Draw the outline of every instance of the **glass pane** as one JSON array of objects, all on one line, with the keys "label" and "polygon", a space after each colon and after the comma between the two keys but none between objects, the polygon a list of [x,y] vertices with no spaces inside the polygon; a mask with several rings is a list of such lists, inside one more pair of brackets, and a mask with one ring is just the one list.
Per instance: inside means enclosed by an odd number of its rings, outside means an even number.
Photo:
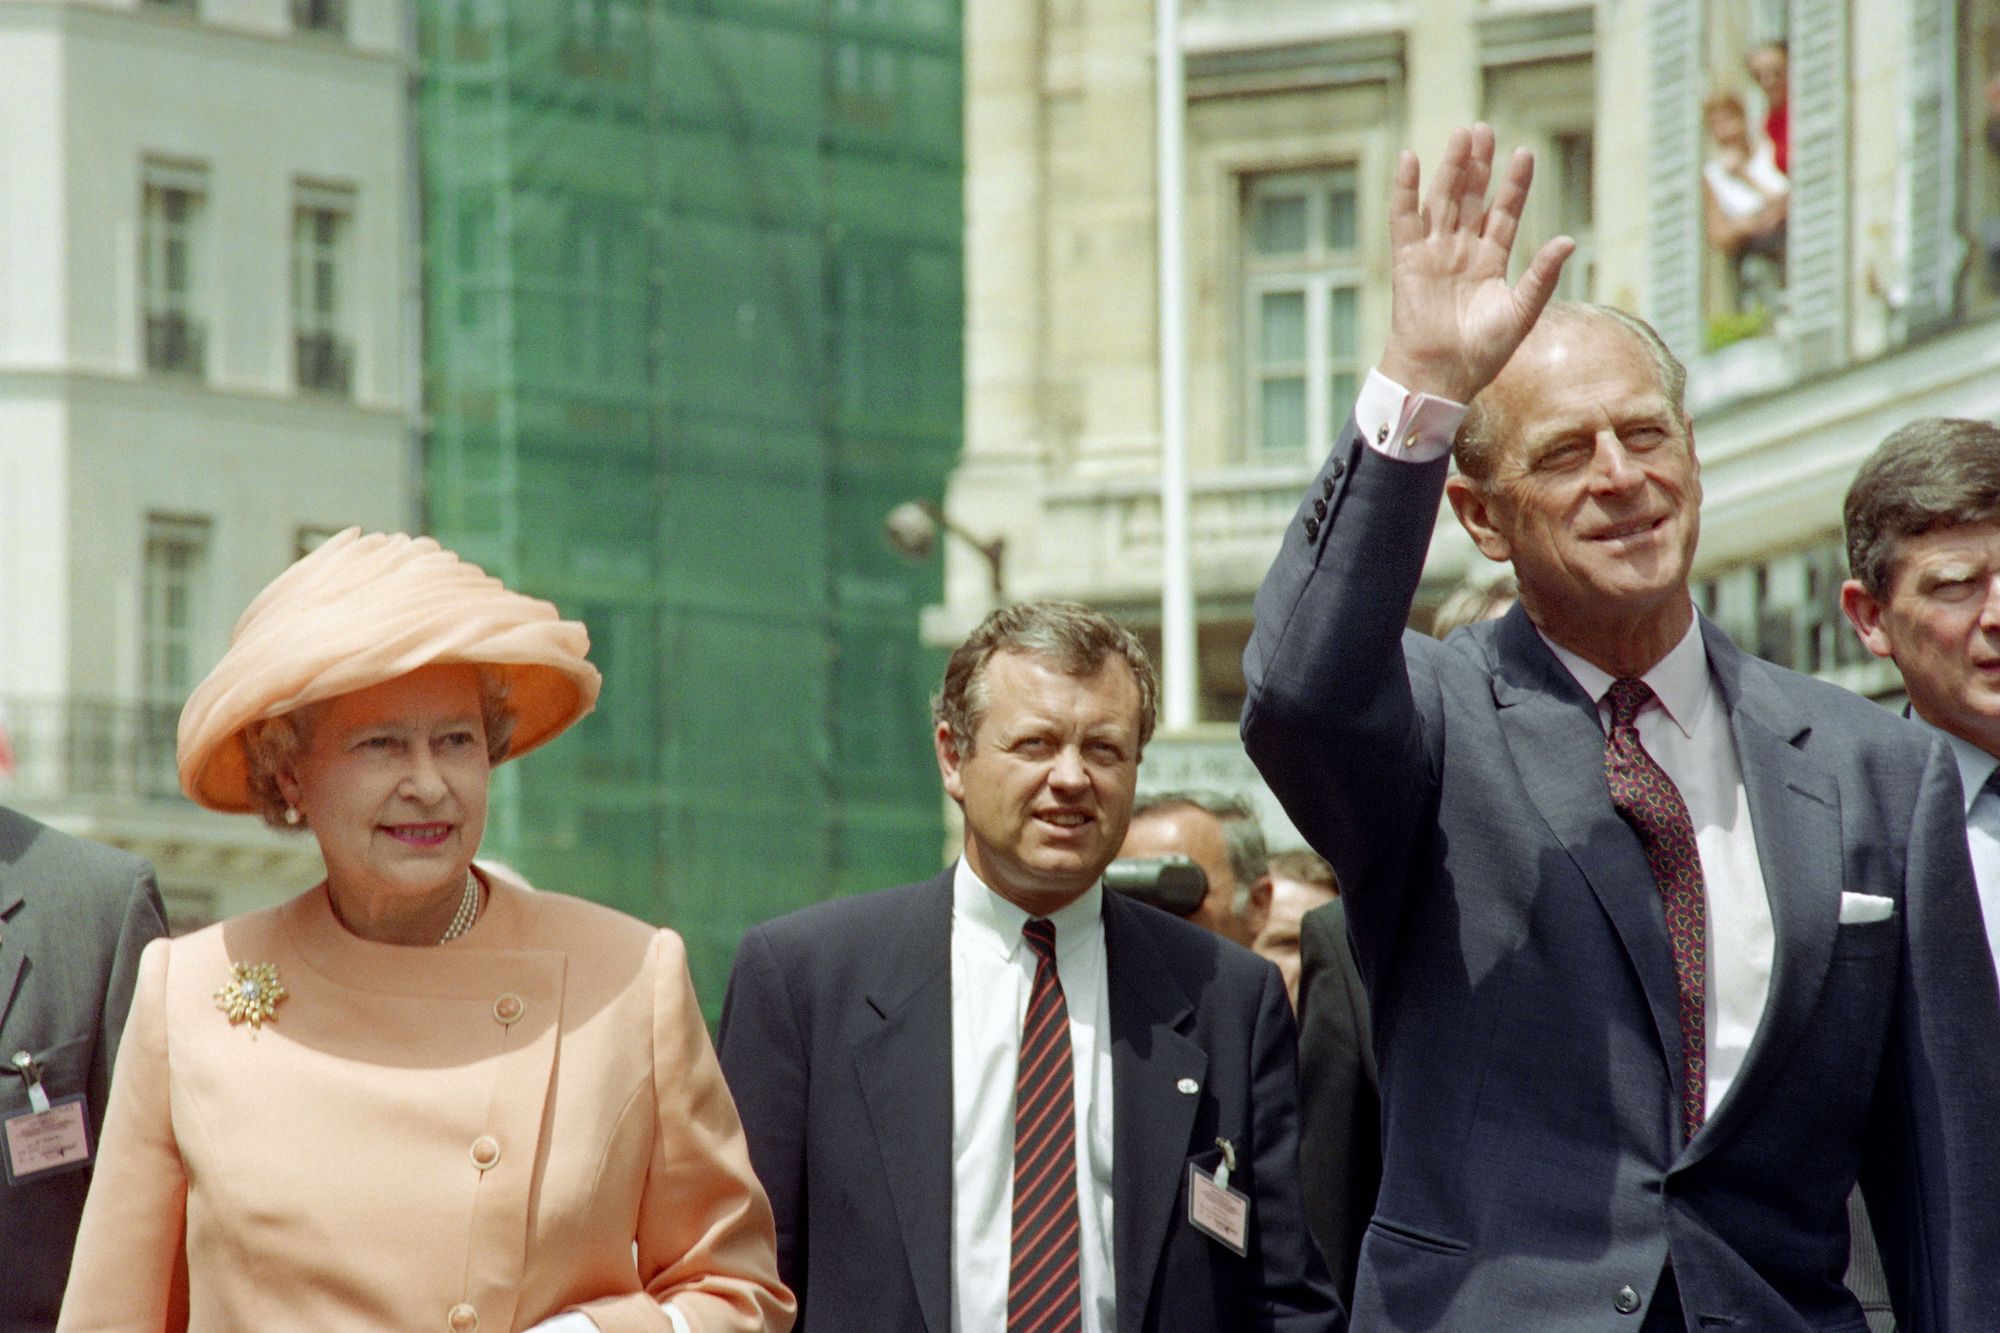
[{"label": "glass pane", "polygon": [[1358,200],[1352,177],[1344,174],[1335,178],[1329,194],[1326,244],[1330,250],[1352,250],[1357,244],[1357,226]]},{"label": "glass pane", "polygon": [[1260,386],[1260,402],[1261,448],[1267,452],[1300,452],[1305,442],[1306,422],[1305,380],[1297,376],[1263,380]]},{"label": "glass pane", "polygon": [[1260,299],[1260,362],[1264,365],[1301,363],[1305,358],[1306,340],[1304,292],[1265,293]]},{"label": "glass pane", "polygon": [[1330,290],[1328,321],[1328,346],[1330,358],[1337,361],[1351,358],[1358,354],[1359,331],[1358,326],[1358,289],[1351,287],[1335,287]]},{"label": "glass pane", "polygon": [[1254,242],[1258,254],[1271,255],[1298,253],[1306,248],[1307,226],[1307,199],[1302,195],[1266,195],[1256,202]]},{"label": "glass pane", "polygon": [[1359,375],[1350,371],[1332,373],[1329,382],[1329,409],[1328,413],[1329,439],[1323,442],[1323,447],[1329,447],[1337,443],[1341,432],[1345,427],[1359,392]]}]

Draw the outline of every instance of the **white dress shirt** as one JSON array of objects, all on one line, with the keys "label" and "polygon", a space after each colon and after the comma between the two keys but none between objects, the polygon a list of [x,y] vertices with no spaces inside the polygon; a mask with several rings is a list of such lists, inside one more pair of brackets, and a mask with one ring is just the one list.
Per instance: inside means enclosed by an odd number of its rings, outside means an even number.
[{"label": "white dress shirt", "polygon": [[1968,843],[1988,940],[1996,962],[2000,964],[2000,794],[1987,785],[2000,765],[2000,758],[1961,738],[1937,728],[1913,711],[1912,718],[1945,738],[1950,745],[1959,770],[1965,804]]},{"label": "white dress shirt", "polygon": [[[1694,827],[1706,896],[1706,1115],[1713,1117],[1739,1072],[1766,1006],[1775,951],[1774,927],[1729,718],[1714,687],[1697,620],[1674,649],[1642,677],[1658,699],[1634,721],[1646,751],[1677,786]],[[1447,452],[1466,410],[1461,404],[1424,394],[1413,395],[1377,370],[1370,371],[1355,405],[1356,424],[1369,446],[1385,456],[1413,463],[1430,462]],[[1545,637],[1544,641],[1597,705],[1601,725],[1608,731],[1612,711],[1604,697],[1614,678]],[[1988,911],[1988,923],[2000,923],[2000,912]]]},{"label": "white dress shirt", "polygon": [[[986,887],[961,858],[954,873],[950,974],[951,979],[953,1114],[952,1295],[953,1328],[997,1332],[1006,1328],[1011,1242],[1015,1089],[1020,1038],[1037,962],[1021,935],[1030,915]],[[1100,883],[1049,917],[1055,926],[1057,971],[1068,1010],[1075,1079],[1082,1327],[1090,1333],[1113,1333],[1116,1311],[1113,1261],[1112,1062]]]},{"label": "white dress shirt", "polygon": [[[1707,1091],[1705,1112],[1712,1117],[1738,1074],[1765,1009],[1775,951],[1774,926],[1729,719],[1713,682],[1697,620],[1673,650],[1642,677],[1659,702],[1640,711],[1635,723],[1643,747],[1679,790],[1695,832],[1706,897],[1705,947],[1708,965],[1705,993]],[[1614,679],[1609,674],[1544,637],[1544,641],[1598,706],[1599,719],[1608,732],[1612,710],[1604,697]]]}]

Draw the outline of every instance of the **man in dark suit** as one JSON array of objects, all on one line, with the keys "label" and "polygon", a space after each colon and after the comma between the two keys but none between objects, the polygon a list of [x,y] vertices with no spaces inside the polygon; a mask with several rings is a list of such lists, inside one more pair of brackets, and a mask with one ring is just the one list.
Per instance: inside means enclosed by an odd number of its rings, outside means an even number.
[{"label": "man in dark suit", "polygon": [[1298,1191],[1295,1027],[1277,970],[1235,944],[1101,887],[1129,824],[1140,754],[1154,724],[1154,676],[1135,637],[1084,606],[1043,602],[996,611],[952,656],[936,708],[936,748],[945,788],[965,813],[965,854],[953,869],[927,882],[822,904],[752,929],[739,948],[720,1025],[718,1050],[776,1218],[780,1272],[799,1297],[802,1331],[989,1333],[1340,1329],[1344,1320],[1302,1219]]},{"label": "man in dark suit", "polygon": [[91,1172],[62,1165],[23,1173],[27,1120],[45,1101],[55,1117],[76,1116],[64,1099],[80,1095],[89,1151],[94,1154],[109,1094],[110,1078],[144,944],[165,933],[164,912],[150,866],[138,858],[60,833],[0,806],[0,1121],[16,1127],[9,1139],[8,1177],[0,1177],[0,1333],[44,1333],[55,1325]]},{"label": "man in dark suit", "polygon": [[[1945,740],[1959,769],[1970,852],[1990,949],[2000,958],[2000,425],[1981,420],[1929,418],[1913,421],[1890,434],[1857,472],[1844,503],[1844,525],[1851,578],[1841,587],[1842,607],[1869,652],[1896,661],[1911,702],[1910,716]],[[1881,1262],[1857,1212],[1855,1253],[1847,1279],[1869,1313],[1873,1333],[1891,1333]]]},{"label": "man in dark suit", "polygon": [[1351,1304],[1363,1237],[1374,1210],[1381,1173],[1379,1078],[1371,1038],[1365,992],[1348,940],[1344,905],[1338,898],[1306,914],[1300,925],[1301,970],[1298,1000],[1301,1082],[1301,1176],[1308,1225],[1328,1264],[1343,1300]]},{"label": "man in dark suit", "polygon": [[[1866,1328],[1841,1278],[1848,1251],[1846,1200],[1858,1176],[1875,1220],[1901,1325],[1914,1333],[1990,1326],[1991,1274],[2000,1258],[2000,999],[1972,891],[1954,765],[1946,746],[1858,697],[1750,658],[1694,612],[1688,590],[1701,491],[1678,363],[1645,324],[1606,307],[1546,306],[1571,243],[1551,240],[1510,288],[1504,275],[1533,164],[1517,153],[1489,207],[1492,131],[1455,132],[1424,208],[1413,155],[1400,158],[1391,195],[1392,337],[1261,590],[1247,660],[1246,744],[1298,827],[1335,865],[1374,1020],[1385,1124],[1382,1191],[1362,1249],[1353,1309],[1356,1328],[1455,1330],[1753,1329],[1765,1333]],[[1482,554],[1515,563],[1521,601],[1507,616],[1436,641],[1403,632],[1443,491]]]}]

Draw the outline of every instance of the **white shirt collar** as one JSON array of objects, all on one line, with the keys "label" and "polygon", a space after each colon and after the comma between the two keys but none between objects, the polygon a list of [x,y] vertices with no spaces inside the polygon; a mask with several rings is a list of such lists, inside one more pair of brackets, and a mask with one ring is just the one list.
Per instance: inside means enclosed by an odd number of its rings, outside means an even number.
[{"label": "white shirt collar", "polygon": [[1974,802],[2000,762],[2000,757],[1989,753],[1972,743],[1932,724],[1912,708],[1909,716],[1922,726],[1943,737],[1949,743],[1958,766],[1965,809],[1968,814]]},{"label": "white shirt collar", "polygon": [[[1009,962],[1023,943],[1022,930],[1031,915],[987,886],[961,856],[956,865],[953,880],[953,909],[957,927]],[[1103,889],[1101,880],[1076,899],[1047,917],[1055,924],[1057,957],[1066,957],[1093,937],[1094,930],[1101,925]]]},{"label": "white shirt collar", "polygon": [[[1713,688],[1697,615],[1678,644],[1641,678],[1654,692],[1664,713],[1685,735],[1691,736],[1712,702]],[[1616,678],[1542,634],[1545,643],[1594,702],[1600,702]]]}]

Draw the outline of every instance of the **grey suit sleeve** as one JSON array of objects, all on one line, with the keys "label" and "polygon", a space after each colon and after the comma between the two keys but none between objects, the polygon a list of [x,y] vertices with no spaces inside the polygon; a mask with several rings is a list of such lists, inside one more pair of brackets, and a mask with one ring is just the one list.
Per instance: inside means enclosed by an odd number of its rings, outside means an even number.
[{"label": "grey suit sleeve", "polygon": [[1343,1300],[1351,1304],[1362,1239],[1373,1210],[1381,1176],[1380,1105],[1365,1000],[1346,935],[1341,903],[1336,902],[1306,914],[1301,927],[1302,968],[1299,992],[1301,1101],[1301,1174],[1307,1219]]},{"label": "grey suit sleeve", "polygon": [[743,1124],[752,1163],[773,1209],[780,1277],[798,1301],[797,1329],[808,1327],[806,1138],[810,1057],[786,983],[785,972],[764,930],[754,929],[744,936],[734,962],[717,1031],[717,1054]]},{"label": "grey suit sleeve", "polygon": [[1394,895],[1405,878],[1394,870],[1410,852],[1437,780],[1418,696],[1436,692],[1428,679],[1433,640],[1404,633],[1439,507],[1447,462],[1413,464],[1385,457],[1364,445],[1351,423],[1314,484],[1255,600],[1253,633],[1244,657],[1247,692],[1241,730],[1247,751],[1299,830],[1333,866],[1349,905],[1350,925],[1362,942],[1387,938],[1401,909]]},{"label": "grey suit sleeve", "polygon": [[103,1121],[108,1106],[111,1075],[132,1003],[141,954],[148,943],[167,934],[164,908],[153,870],[148,865],[139,871],[122,893],[125,906],[106,979],[106,988],[91,1068],[88,1100],[93,1141],[100,1139]]},{"label": "grey suit sleeve", "polygon": [[2000,1121],[2000,996],[1970,870],[1955,763],[1941,740],[1933,745],[1911,823],[1905,872],[1901,977],[1862,1158],[1861,1184],[1875,1228],[1898,1322],[1905,1333],[1943,1333],[1992,1325],[1992,1275],[2000,1263]]}]

